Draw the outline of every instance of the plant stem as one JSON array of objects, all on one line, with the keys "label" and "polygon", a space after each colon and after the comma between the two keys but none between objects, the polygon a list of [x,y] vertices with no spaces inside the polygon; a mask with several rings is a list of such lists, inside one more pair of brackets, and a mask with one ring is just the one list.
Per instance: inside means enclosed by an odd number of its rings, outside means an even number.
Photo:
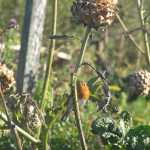
[{"label": "plant stem", "polygon": [[148,33],[146,31],[145,26],[144,13],[143,4],[143,0],[137,0],[137,4],[138,8],[140,21],[141,23],[141,27],[143,30],[142,31],[143,35],[143,39],[145,48],[145,55],[148,65],[150,65],[150,49],[149,44],[148,40],[149,42],[148,37]]},{"label": "plant stem", "polygon": [[15,137],[16,142],[18,150],[22,150],[22,147],[21,140],[15,127],[12,123],[11,119],[9,115],[8,110],[6,103],[5,98],[2,91],[1,86],[0,84],[0,93],[3,105],[6,115],[8,122],[8,124],[11,130]]},{"label": "plant stem", "polygon": [[[40,143],[40,140],[36,139],[33,137],[28,133],[22,129],[18,126],[12,121],[11,124],[13,124],[18,132],[19,132],[23,135],[25,135],[23,136],[29,139],[29,140],[35,143]],[[8,124],[8,120],[6,115],[4,113],[0,112],[0,118],[5,122]]]},{"label": "plant stem", "polygon": [[78,73],[81,63],[82,65],[83,59],[85,52],[89,37],[91,29],[92,28],[87,27],[84,39],[83,40],[82,47],[81,45],[80,55],[77,62],[76,66],[75,73]]},{"label": "plant stem", "polygon": [[74,81],[74,110],[76,122],[80,138],[80,142],[82,147],[82,150],[87,150],[87,145],[85,139],[84,132],[83,131],[81,119],[80,114],[79,106],[77,94],[77,89],[76,85],[77,79],[75,76]]},{"label": "plant stem", "polygon": [[[79,58],[77,62],[74,74],[72,77],[72,92],[75,93],[71,95],[74,95],[74,109],[76,122],[80,138],[81,146],[82,146],[82,150],[87,150],[87,145],[85,139],[84,133],[82,127],[81,119],[80,114],[79,106],[77,94],[76,84],[77,80],[77,75],[79,72],[80,65],[82,64],[85,52],[89,37],[91,29],[88,27],[87,27],[84,39],[81,47],[80,54]],[[73,85],[74,83],[74,87]]]},{"label": "plant stem", "polygon": [[[54,118],[49,122],[47,126],[43,126],[43,131],[42,129],[43,134],[41,135],[42,137],[41,136],[42,144],[42,148],[45,150],[50,150],[51,149],[50,145],[47,144],[49,134],[49,130],[51,130],[54,124],[58,121],[60,121],[59,117],[62,115],[64,109],[62,109],[60,113],[56,113]],[[60,104],[60,108],[61,107],[66,103],[62,102],[64,103]]]},{"label": "plant stem", "polygon": [[39,150],[51,150],[51,148],[49,144],[48,146],[49,132],[49,128],[45,126],[42,127],[42,132],[40,136],[41,141],[42,141],[40,145],[39,146]]},{"label": "plant stem", "polygon": [[[47,64],[46,72],[44,81],[43,90],[42,100],[41,105],[41,109],[43,109],[45,104],[46,99],[47,99],[46,95],[47,95],[48,88],[50,84],[50,80],[52,69],[53,58],[55,47],[55,43],[56,43],[55,39],[51,39],[49,50],[49,54]],[[53,0],[53,4],[52,6],[53,10],[53,14],[52,27],[52,36],[56,35],[57,18],[57,0]]]},{"label": "plant stem", "polygon": [[[52,66],[54,54],[56,44],[56,40],[55,39],[51,39],[49,50],[49,56],[48,56],[46,72],[44,82],[42,95],[41,108],[42,112],[44,110],[47,99],[47,93],[49,89],[49,85],[51,84],[50,79],[51,81]],[[48,141],[49,137],[47,131],[48,133],[49,128],[48,128],[45,126],[43,126],[42,129],[40,127],[39,131],[38,136],[41,136],[42,140],[42,149],[44,150],[48,150]],[[57,19],[57,12],[58,0],[53,0],[52,3],[53,3],[52,6],[53,10],[52,11],[53,15],[52,13],[53,20],[52,18],[52,35],[50,36],[54,36],[56,35]],[[50,103],[51,103],[50,106],[52,106],[52,97]],[[41,131],[43,128],[44,132]]]},{"label": "plant stem", "polygon": [[123,21],[117,13],[116,16],[120,24],[127,35],[130,40],[134,45],[139,52],[144,55],[145,54],[142,48],[138,45],[136,41],[129,31],[127,27]]}]

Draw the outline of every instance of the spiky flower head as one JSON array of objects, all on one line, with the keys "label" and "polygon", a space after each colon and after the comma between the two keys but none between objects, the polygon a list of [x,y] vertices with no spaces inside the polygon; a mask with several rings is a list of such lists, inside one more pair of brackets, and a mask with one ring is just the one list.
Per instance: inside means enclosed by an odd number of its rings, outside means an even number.
[{"label": "spiky flower head", "polygon": [[7,68],[5,64],[1,64],[0,62],[0,87],[2,91],[3,92],[4,92],[8,89],[13,86],[15,82],[14,75],[13,71]]},{"label": "spiky flower head", "polygon": [[116,7],[118,0],[76,0],[73,4],[72,8],[71,9],[73,15],[78,22],[83,24],[89,27],[97,29],[100,26],[109,25],[111,24],[113,20],[115,15]]},{"label": "spiky flower head", "polygon": [[130,97],[134,96],[136,97],[140,95],[141,95],[145,96],[149,94],[150,88],[150,72],[149,72],[146,70],[139,70],[141,71],[137,71],[131,75],[130,74],[129,81],[129,95]]}]

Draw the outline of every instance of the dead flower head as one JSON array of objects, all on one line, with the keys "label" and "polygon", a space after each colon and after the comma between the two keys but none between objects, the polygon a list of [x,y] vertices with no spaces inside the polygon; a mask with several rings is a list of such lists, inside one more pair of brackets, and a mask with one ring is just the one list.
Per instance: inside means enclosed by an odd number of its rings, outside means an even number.
[{"label": "dead flower head", "polygon": [[15,82],[14,75],[13,71],[7,68],[8,67],[4,64],[1,64],[0,62],[0,84],[2,92],[4,92],[8,89],[13,86]]},{"label": "dead flower head", "polygon": [[71,9],[72,13],[74,17],[78,22],[83,24],[89,27],[97,29],[97,28],[101,26],[110,25],[112,22],[114,18],[116,9],[116,6],[118,2],[118,0],[76,0],[73,4],[73,5]]}]

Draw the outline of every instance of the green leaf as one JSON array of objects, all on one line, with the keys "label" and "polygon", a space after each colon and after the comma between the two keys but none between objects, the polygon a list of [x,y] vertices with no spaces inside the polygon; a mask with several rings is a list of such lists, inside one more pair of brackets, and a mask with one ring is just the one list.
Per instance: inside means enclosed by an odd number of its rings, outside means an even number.
[{"label": "green leaf", "polygon": [[125,144],[126,150],[150,150],[150,126],[146,125],[142,125],[138,126],[132,129],[130,129],[125,138]]},{"label": "green leaf", "polygon": [[97,119],[93,121],[92,126],[92,130],[93,134],[99,135],[101,138],[104,144],[108,144],[112,146],[114,145],[118,146],[117,145],[119,146],[122,140],[122,134],[123,136],[122,132],[119,128],[116,123],[112,118],[106,117],[104,118],[97,118]]}]

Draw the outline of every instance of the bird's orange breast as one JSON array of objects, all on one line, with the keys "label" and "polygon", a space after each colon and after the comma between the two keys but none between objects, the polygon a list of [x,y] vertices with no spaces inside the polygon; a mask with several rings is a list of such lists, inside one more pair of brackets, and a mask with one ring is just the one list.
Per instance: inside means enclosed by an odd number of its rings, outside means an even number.
[{"label": "bird's orange breast", "polygon": [[90,91],[88,85],[85,83],[87,82],[81,81],[77,83],[77,87],[78,99],[87,100],[89,99],[90,95]]}]

